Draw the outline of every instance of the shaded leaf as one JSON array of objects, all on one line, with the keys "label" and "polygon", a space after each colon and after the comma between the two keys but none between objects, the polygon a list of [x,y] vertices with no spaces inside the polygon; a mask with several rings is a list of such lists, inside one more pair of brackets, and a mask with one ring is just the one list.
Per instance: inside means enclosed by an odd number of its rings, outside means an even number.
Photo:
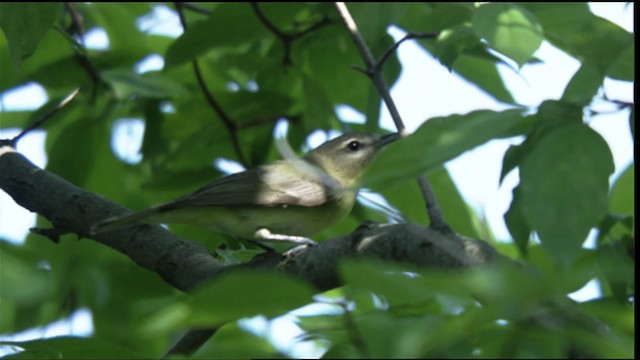
[{"label": "shaded leaf", "polygon": [[528,246],[531,230],[527,224],[521,209],[522,207],[521,202],[520,189],[519,191],[520,186],[518,186],[513,189],[513,199],[509,209],[504,215],[505,222],[510,233],[522,256],[526,258],[528,254]]},{"label": "shaded leaf", "polygon": [[167,308],[158,312],[143,325],[142,330],[151,334],[188,326],[202,326],[220,324],[246,317],[261,315],[269,317],[280,315],[311,302],[314,291],[308,284],[298,279],[276,273],[261,273],[250,271],[234,271],[209,284],[205,284],[194,292],[192,299],[171,305]]},{"label": "shaded leaf", "polygon": [[610,197],[610,210],[614,213],[628,215],[635,217],[635,186],[634,188],[635,180],[635,166],[633,162],[625,169],[612,186]]},{"label": "shaded leaf", "polygon": [[602,73],[606,73],[614,62],[620,58],[621,54],[627,51],[630,44],[634,42],[634,35],[628,32],[617,25],[603,18],[596,16],[591,12],[587,3],[566,2],[540,3],[523,2],[519,4],[529,10],[538,20],[544,30],[545,38],[557,47],[565,51],[582,62],[592,64]]},{"label": "shaded leaf", "polygon": [[468,3],[446,2],[438,3],[412,3],[406,13],[406,16],[397,24],[409,32],[434,33],[445,29],[449,29],[471,20],[473,13],[473,7]]},{"label": "shaded leaf", "polygon": [[54,337],[56,338],[34,340],[22,342],[2,342],[0,344],[17,346],[26,349],[24,351],[4,357],[7,359],[104,359],[107,353],[110,359],[131,359],[148,358],[149,354],[144,356],[132,350],[114,343],[95,338],[63,337]]},{"label": "shaded leaf", "polygon": [[137,74],[132,71],[124,70],[108,70],[101,73],[103,79],[111,85],[116,95],[120,99],[126,99],[133,95],[150,98],[162,98],[176,96],[180,95],[184,90],[183,86],[179,83],[165,76],[161,73],[155,72],[149,72],[142,74]]},{"label": "shaded leaf", "polygon": [[54,22],[61,13],[61,4],[56,2],[44,3],[20,2],[4,2],[0,4],[0,27],[3,31],[8,43],[14,65],[18,68],[23,60],[33,54],[39,42],[49,30]]},{"label": "shaded leaf", "polygon": [[564,102],[574,104],[578,106],[587,106],[591,101],[603,84],[604,78],[604,73],[600,71],[595,67],[588,63],[584,63],[571,79],[565,90],[561,100]]},{"label": "shaded leaf", "polygon": [[199,56],[210,50],[215,49],[235,48],[240,47],[255,39],[258,35],[267,31],[260,22],[252,10],[250,5],[246,3],[226,3],[216,7],[208,18],[192,25],[168,48],[165,58],[165,69],[179,65],[185,62],[194,60]]},{"label": "shaded leaf", "polygon": [[607,76],[617,80],[630,81],[635,81],[635,42],[630,42],[628,46],[623,50],[618,57],[611,65],[607,72]]},{"label": "shaded leaf", "polygon": [[522,162],[520,168],[521,185],[520,190],[522,195],[520,209],[530,228],[538,232],[543,245],[559,264],[565,266],[572,262],[591,228],[605,216],[608,206],[608,177],[613,171],[613,161],[609,148],[600,135],[584,124],[573,124],[558,128],[542,137]]}]

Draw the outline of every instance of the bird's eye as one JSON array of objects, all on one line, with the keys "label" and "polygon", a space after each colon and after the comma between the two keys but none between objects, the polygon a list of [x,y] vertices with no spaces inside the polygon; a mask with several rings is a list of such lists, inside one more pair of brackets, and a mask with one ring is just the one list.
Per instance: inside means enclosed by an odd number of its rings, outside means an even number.
[{"label": "bird's eye", "polygon": [[357,150],[361,149],[362,145],[360,142],[356,141],[350,141],[347,146],[349,150],[353,151],[357,151]]}]

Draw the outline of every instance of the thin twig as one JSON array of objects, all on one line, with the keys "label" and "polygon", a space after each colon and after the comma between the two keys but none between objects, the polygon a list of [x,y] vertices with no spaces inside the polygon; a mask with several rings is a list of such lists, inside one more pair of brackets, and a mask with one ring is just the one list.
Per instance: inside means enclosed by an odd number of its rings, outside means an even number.
[{"label": "thin twig", "polygon": [[251,5],[256,15],[263,25],[283,42],[284,50],[283,63],[287,66],[292,65],[290,50],[293,42],[333,22],[332,20],[325,16],[321,20],[302,31],[290,33],[284,32],[277,28],[266,16],[260,7],[257,2],[252,2]]},{"label": "thin twig", "polygon": [[68,11],[72,19],[71,23],[67,31],[70,35],[74,33],[79,35],[79,39],[80,43],[84,46],[84,37],[83,39],[84,31],[84,23],[83,19],[81,15],[70,2],[64,2],[65,9]]},{"label": "thin twig", "polygon": [[[244,156],[240,145],[237,132],[238,126],[224,110],[207,87],[205,82],[198,62],[194,59],[192,62],[193,69],[199,86],[207,101],[217,115],[219,116],[223,123],[230,133],[233,146],[239,161],[242,165],[246,167],[249,165]],[[182,10],[184,5],[183,3],[176,2],[175,5],[179,18],[184,30],[187,31],[187,24],[186,19]]]},{"label": "thin twig", "polygon": [[59,111],[63,108],[76,97],[80,90],[80,88],[76,88],[73,92],[66,96],[63,100],[50,110],[41,118],[35,121],[16,136],[9,141],[9,145],[15,148],[15,144],[25,135],[30,132],[40,127],[48,120]]},{"label": "thin twig", "polygon": [[374,69],[381,69],[384,64],[392,54],[394,54],[400,45],[405,41],[413,39],[432,39],[437,37],[439,33],[407,33],[403,38],[396,42],[388,49],[385,52],[379,61],[375,65]]},{"label": "thin twig", "polygon": [[211,15],[212,11],[208,9],[192,4],[194,3],[185,2],[181,2],[182,3],[180,3],[184,9],[192,10],[191,11],[205,15]]},{"label": "thin twig", "polygon": [[76,60],[87,72],[92,82],[91,98],[94,102],[97,96],[98,87],[103,81],[97,69],[93,65],[87,54],[84,42],[84,22],[82,16],[75,8],[71,2],[64,2],[65,8],[69,13],[71,18],[71,24],[67,32],[73,40],[77,38],[77,47],[74,48]]},{"label": "thin twig", "polygon": [[[380,66],[386,60],[385,56],[380,62],[376,62],[374,57],[359,31],[356,24],[347,7],[343,2],[336,2],[336,7],[347,28],[348,31],[361,54],[365,63],[366,67],[364,71],[371,79],[386,105],[393,120],[398,130],[403,136],[407,135],[406,128],[395,104],[390,94],[389,88],[382,74]],[[450,228],[445,222],[435,195],[426,176],[422,175],[417,180],[426,204],[427,210],[431,223],[431,227],[437,230],[445,232],[450,232]],[[392,50],[398,49],[395,45]],[[390,56],[385,52],[386,57]]]}]

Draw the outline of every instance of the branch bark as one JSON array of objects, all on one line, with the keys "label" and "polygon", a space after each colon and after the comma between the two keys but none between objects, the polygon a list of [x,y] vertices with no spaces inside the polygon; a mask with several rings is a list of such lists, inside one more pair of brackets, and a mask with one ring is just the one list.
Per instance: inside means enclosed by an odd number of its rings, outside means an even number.
[{"label": "branch bark", "polygon": [[[100,243],[124,254],[140,266],[156,273],[169,285],[186,292],[206,281],[211,281],[224,272],[240,268],[249,269],[275,269],[289,273],[311,283],[320,291],[330,289],[342,285],[337,271],[339,262],[347,258],[366,257],[412,264],[418,267],[467,268],[497,261],[515,262],[501,255],[486,242],[412,224],[385,224],[365,223],[350,234],[323,242],[317,246],[303,249],[286,258],[275,252],[261,254],[245,264],[226,266],[215,259],[199,244],[177,237],[160,226],[142,225],[89,237],[89,228],[95,222],[109,216],[124,214],[130,210],[80,188],[51,173],[39,168],[11,147],[3,146],[0,150],[0,188],[6,192],[20,205],[47,218],[60,233],[71,233]],[[542,306],[547,310],[530,319],[544,328],[556,328],[565,324],[577,326],[600,336],[611,336],[610,332],[601,322],[582,313],[569,300]],[[216,328],[193,330],[172,349],[171,354],[188,354],[196,350],[215,333]],[[574,352],[582,355],[579,344],[575,344]]]},{"label": "branch bark", "polygon": [[[48,219],[59,233],[71,233],[83,238],[98,242],[124,254],[141,267],[156,273],[168,284],[183,291],[189,291],[205,281],[210,281],[224,272],[240,268],[276,269],[290,273],[311,283],[320,291],[330,289],[342,285],[337,273],[338,264],[342,259],[353,257],[369,257],[424,266],[452,268],[468,267],[490,262],[502,257],[488,244],[480,240],[465,238],[455,234],[444,234],[433,229],[410,224],[382,224],[366,223],[350,234],[323,242],[317,246],[303,249],[286,258],[277,253],[266,253],[245,264],[226,266],[211,256],[205,248],[198,244],[181,238],[158,225],[142,225],[96,235],[90,235],[90,226],[100,220],[109,217],[129,213],[128,209],[76,186],[54,174],[39,168],[8,145],[0,148],[0,188],[9,194],[19,205]],[[212,331],[199,331],[194,334],[202,337],[198,346],[193,338],[186,339],[191,345],[190,351],[195,350],[212,335]]]}]

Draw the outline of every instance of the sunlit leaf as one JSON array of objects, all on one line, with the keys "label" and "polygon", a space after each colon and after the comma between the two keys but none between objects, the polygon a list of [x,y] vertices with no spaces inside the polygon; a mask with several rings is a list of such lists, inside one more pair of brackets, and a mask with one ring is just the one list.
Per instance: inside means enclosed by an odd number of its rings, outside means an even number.
[{"label": "sunlit leaf", "polygon": [[486,40],[496,50],[514,60],[519,66],[523,66],[532,56],[541,44],[543,39],[542,28],[534,16],[525,9],[515,4],[503,3],[490,3],[480,6],[473,16],[473,28],[477,35]]},{"label": "sunlit leaf", "polygon": [[389,182],[399,179],[405,179],[429,171],[464,152],[492,139],[511,136],[520,131],[525,131],[528,127],[528,120],[522,116],[522,110],[513,109],[501,112],[497,112],[485,110],[477,111],[464,115],[454,115],[447,117],[430,119],[410,136],[391,145],[377,157],[372,166],[369,177],[365,178],[364,185]]}]

